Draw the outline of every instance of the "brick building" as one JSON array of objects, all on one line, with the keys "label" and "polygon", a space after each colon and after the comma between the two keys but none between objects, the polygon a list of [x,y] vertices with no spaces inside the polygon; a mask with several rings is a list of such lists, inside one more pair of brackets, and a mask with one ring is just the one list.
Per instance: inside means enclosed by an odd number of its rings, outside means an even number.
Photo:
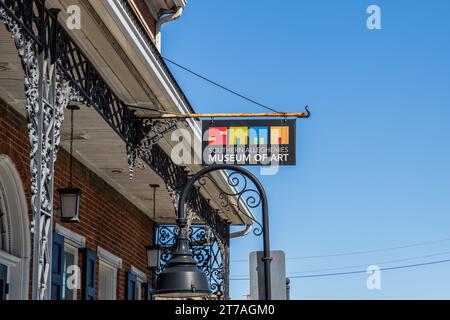
[{"label": "brick building", "polygon": [[[162,269],[174,240],[175,208],[179,193],[191,174],[202,167],[197,164],[177,164],[170,156],[172,148],[178,141],[172,141],[171,134],[175,128],[182,128],[195,139],[200,139],[200,128],[196,120],[184,122],[148,120],[158,110],[176,113],[190,113],[194,110],[161,57],[161,25],[179,18],[186,4],[184,0],[107,1],[85,0],[9,1],[0,0],[0,177],[0,299],[149,299],[154,275]],[[199,265],[204,258],[208,262],[200,265],[208,274],[214,298],[228,298],[229,238],[245,235],[252,225],[251,213],[246,206],[244,212],[232,206],[223,211],[221,191],[228,188],[226,174],[221,172],[211,175],[211,183],[196,190],[190,207],[192,214],[191,238],[196,241]],[[82,189],[79,222],[62,222],[58,189],[69,186],[71,115],[66,106],[75,104],[81,109],[73,113],[73,186]],[[161,269],[149,272],[145,246],[159,244]],[[241,231],[230,233],[230,226],[243,226]]]}]

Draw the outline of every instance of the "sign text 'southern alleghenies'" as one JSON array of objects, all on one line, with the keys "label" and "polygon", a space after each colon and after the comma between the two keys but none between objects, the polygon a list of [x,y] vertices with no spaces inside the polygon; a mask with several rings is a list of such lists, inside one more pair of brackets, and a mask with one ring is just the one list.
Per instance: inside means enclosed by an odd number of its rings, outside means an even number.
[{"label": "sign text 'southern alleghenies'", "polygon": [[202,131],[203,135],[202,152],[203,165],[222,164],[253,165],[295,165],[295,152],[296,124],[295,120],[287,119],[282,120],[206,120],[202,121]]}]

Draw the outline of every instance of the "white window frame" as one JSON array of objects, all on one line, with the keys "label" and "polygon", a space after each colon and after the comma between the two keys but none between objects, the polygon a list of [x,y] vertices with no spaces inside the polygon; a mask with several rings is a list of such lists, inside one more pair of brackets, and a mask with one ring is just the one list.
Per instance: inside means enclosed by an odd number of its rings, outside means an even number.
[{"label": "white window frame", "polygon": [[68,243],[74,247],[79,249],[87,247],[86,246],[86,238],[71,230],[57,223],[55,225],[55,232],[64,237],[64,241]]},{"label": "white window frame", "polygon": [[[79,249],[71,244],[65,241],[64,246],[64,254],[67,252],[73,255],[74,257],[74,264],[79,267],[78,262]],[[72,289],[73,293],[73,299],[71,300],[77,300],[78,293],[78,289]],[[64,286],[64,290],[65,292],[70,289],[67,289],[67,277],[65,280]],[[67,275],[67,264],[65,265],[66,269],[62,272]],[[81,279],[78,279],[78,284],[81,285]],[[81,276],[81,274],[78,275]]]},{"label": "white window frame", "polygon": [[136,281],[136,285],[135,290],[136,288],[135,296],[135,300],[142,300],[142,283],[138,278]]},{"label": "white window frame", "polygon": [[[70,253],[74,255],[74,264],[80,267],[78,263],[79,261],[78,256],[79,258],[79,249],[86,248],[86,238],[83,236],[55,222],[55,232],[60,235],[64,238],[64,253],[66,252]],[[73,300],[77,300],[78,296],[78,289],[73,289],[74,293],[73,294]],[[78,279],[80,287],[81,285],[81,279]],[[64,283],[64,290],[66,290],[66,283]],[[63,271],[66,275],[67,269]],[[66,267],[67,268],[67,264]]]},{"label": "white window frame", "polygon": [[[7,277],[6,282],[9,286],[11,282],[10,276],[11,278],[11,269],[14,268],[20,263],[21,259],[2,250],[0,250],[0,264],[5,265],[7,269]],[[9,290],[9,291],[6,295],[6,300],[9,300],[11,290]]]},{"label": "white window frame", "polygon": [[[103,260],[99,259],[99,273],[98,277],[99,285],[98,292],[99,290],[99,300],[116,300],[117,298],[117,268],[108,263]],[[107,298],[102,298],[100,297],[101,291],[101,272],[104,270],[109,271],[111,275],[108,280],[109,282],[110,291],[105,294],[109,297]]]},{"label": "white window frame", "polygon": [[6,298],[14,300],[27,300],[29,296],[29,285],[31,246],[30,222],[29,222],[27,202],[21,178],[13,161],[6,155],[0,154],[0,209],[5,215],[5,226],[9,241],[7,239],[5,250],[0,252],[0,259],[3,264],[7,266],[7,283],[11,286]]},{"label": "white window frame", "polygon": [[146,274],[137,268],[135,266],[131,265],[131,273],[136,276],[136,285],[135,300],[142,300],[142,284],[147,282],[147,278]]},{"label": "white window frame", "polygon": [[111,276],[109,280],[110,282],[110,289],[109,296],[112,297],[107,300],[117,300],[117,273],[118,269],[122,268],[122,259],[110,252],[101,247],[97,247],[97,254],[99,261],[99,273],[98,278],[99,282],[98,286],[99,294],[100,295],[100,285],[101,278],[100,273],[102,269],[106,269],[107,271],[111,271]]}]

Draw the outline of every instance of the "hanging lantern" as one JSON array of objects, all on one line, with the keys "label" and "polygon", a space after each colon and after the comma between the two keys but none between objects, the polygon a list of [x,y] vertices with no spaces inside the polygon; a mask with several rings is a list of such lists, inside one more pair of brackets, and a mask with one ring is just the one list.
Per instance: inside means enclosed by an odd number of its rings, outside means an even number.
[{"label": "hanging lantern", "polygon": [[62,221],[67,222],[79,222],[79,210],[80,198],[82,193],[81,189],[77,188],[64,188],[58,190],[60,195],[60,217]]},{"label": "hanging lantern", "polygon": [[73,156],[73,119],[74,111],[80,109],[80,107],[76,105],[70,105],[66,108],[71,111],[71,121],[70,144],[70,157],[69,180],[69,184],[67,188],[58,189],[60,197],[60,217],[61,221],[66,222],[79,222],[80,197],[81,199],[82,190],[78,188],[72,187]]},{"label": "hanging lantern", "polygon": [[160,249],[158,245],[148,245],[147,247],[146,245],[147,259],[147,268],[148,270],[154,272],[160,269],[160,264],[159,255]]}]

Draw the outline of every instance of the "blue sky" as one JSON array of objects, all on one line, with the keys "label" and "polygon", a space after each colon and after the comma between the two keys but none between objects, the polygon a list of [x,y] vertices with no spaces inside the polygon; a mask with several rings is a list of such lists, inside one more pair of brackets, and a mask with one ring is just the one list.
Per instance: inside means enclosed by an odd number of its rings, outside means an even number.
[{"label": "blue sky", "polygon": [[[450,254],[433,255],[450,250],[450,241],[376,253],[312,259],[292,259],[297,257],[393,247],[450,238],[450,42],[450,1],[441,0],[353,1],[297,0],[284,1],[252,0],[240,1],[190,0],[180,20],[163,26],[162,54],[241,93],[285,111],[302,111],[305,104],[310,105],[313,118],[297,121],[297,167],[283,167],[275,176],[259,176],[269,196],[271,247],[286,251],[288,275],[310,270],[374,264],[386,261],[431,255],[423,258],[379,266],[388,267],[450,258]],[[291,280],[292,299],[450,299],[450,263],[382,272],[382,290],[367,290],[366,274]],[[264,110],[214,87],[172,66],[171,68],[197,112],[258,112]],[[231,277],[248,276],[248,263],[235,261],[248,259],[249,251],[261,249],[262,239],[250,236],[231,241]],[[371,4],[379,5],[382,13],[382,30],[367,30],[366,25],[366,8]],[[248,281],[231,281],[231,296],[240,300],[249,290]],[[353,268],[342,271],[360,270],[366,268]]]}]

